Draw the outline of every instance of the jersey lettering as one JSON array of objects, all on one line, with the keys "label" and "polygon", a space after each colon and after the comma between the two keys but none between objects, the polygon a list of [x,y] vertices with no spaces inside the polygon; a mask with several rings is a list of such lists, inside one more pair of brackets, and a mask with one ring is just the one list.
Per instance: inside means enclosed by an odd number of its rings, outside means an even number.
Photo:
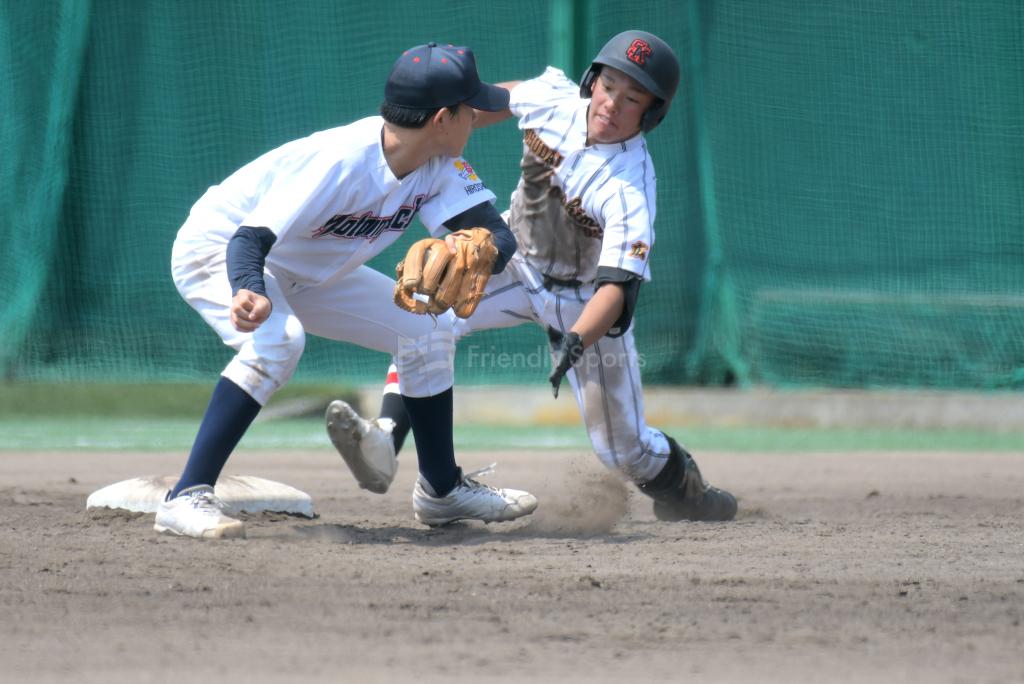
[{"label": "jersey lettering", "polygon": [[581,198],[574,198],[573,200],[566,202],[564,194],[562,194],[562,202],[568,215],[579,230],[580,230],[588,237],[600,239],[603,238],[604,232],[597,222],[588,215],[587,215],[582,206]]},{"label": "jersey lettering", "polygon": [[559,166],[563,160],[563,156],[559,153],[546,145],[534,129],[528,129],[524,135],[524,142],[529,149],[548,166],[553,168]]},{"label": "jersey lettering", "polygon": [[415,196],[411,205],[402,205],[398,211],[389,216],[375,216],[368,212],[360,214],[339,214],[329,219],[325,225],[313,230],[312,238],[318,238],[326,235],[346,239],[365,239],[372,242],[386,231],[404,231],[409,225],[423,203],[427,195],[421,194]]},{"label": "jersey lettering", "polygon": [[[599,239],[603,237],[603,230],[597,222],[585,212],[580,197],[568,200],[560,187],[554,186],[551,191],[556,193],[572,223],[588,237]],[[543,164],[552,169],[560,165],[564,159],[563,155],[547,146],[534,129],[528,129],[524,135],[524,141],[526,146]]]}]

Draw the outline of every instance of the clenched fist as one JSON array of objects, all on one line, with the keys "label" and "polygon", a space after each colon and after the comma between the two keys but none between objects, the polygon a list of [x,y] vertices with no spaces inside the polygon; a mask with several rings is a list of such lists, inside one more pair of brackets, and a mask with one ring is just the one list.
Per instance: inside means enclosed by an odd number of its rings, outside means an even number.
[{"label": "clenched fist", "polygon": [[234,296],[232,300],[230,314],[232,325],[241,332],[251,332],[257,329],[270,315],[272,308],[272,302],[265,296],[246,289],[241,289]]}]

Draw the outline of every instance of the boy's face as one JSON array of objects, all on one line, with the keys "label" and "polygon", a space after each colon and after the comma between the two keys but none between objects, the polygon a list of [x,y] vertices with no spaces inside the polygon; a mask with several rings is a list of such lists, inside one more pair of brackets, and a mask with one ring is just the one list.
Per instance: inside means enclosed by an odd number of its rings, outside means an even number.
[{"label": "boy's face", "polygon": [[445,109],[440,114],[444,117],[442,132],[443,138],[443,148],[446,155],[453,157],[460,157],[473,129],[473,122],[476,117],[476,111],[471,107],[463,103],[459,105],[457,116],[450,116]]},{"label": "boy's face", "polygon": [[654,101],[654,96],[634,79],[623,72],[608,66],[603,66],[592,87],[592,96],[587,118],[588,132],[587,144],[620,142],[637,134],[640,130],[641,118]]}]

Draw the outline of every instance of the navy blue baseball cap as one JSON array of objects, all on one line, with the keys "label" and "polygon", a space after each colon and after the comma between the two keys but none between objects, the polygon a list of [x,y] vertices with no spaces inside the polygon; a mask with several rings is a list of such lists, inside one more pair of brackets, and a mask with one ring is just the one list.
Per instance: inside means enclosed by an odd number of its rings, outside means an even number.
[{"label": "navy blue baseball cap", "polygon": [[509,108],[509,91],[481,81],[477,72],[475,58],[470,48],[450,45],[440,46],[433,42],[406,50],[396,61],[389,75],[385,88],[385,101],[389,104],[418,109],[438,109],[463,103],[484,111],[499,111]]}]

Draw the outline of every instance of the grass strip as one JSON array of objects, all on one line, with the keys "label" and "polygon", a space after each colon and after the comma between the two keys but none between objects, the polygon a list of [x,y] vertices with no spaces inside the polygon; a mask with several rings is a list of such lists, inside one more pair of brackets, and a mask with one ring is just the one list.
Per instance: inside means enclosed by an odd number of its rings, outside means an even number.
[{"label": "grass strip", "polygon": [[[991,451],[1024,452],[1024,433],[969,430],[845,429],[817,429],[778,427],[727,427],[666,427],[667,431],[696,452],[709,450],[783,453],[787,452],[916,451]],[[178,418],[167,419],[70,417],[60,418],[4,418],[0,422],[0,449],[16,451],[69,450],[94,451],[119,450],[144,451],[188,450],[198,427],[198,420]],[[588,439],[582,426],[544,426],[518,427],[486,425],[460,425],[455,428],[456,449],[485,451],[527,449],[561,449],[590,450]],[[242,441],[241,449],[332,449],[324,430],[322,417],[257,421]]]}]

